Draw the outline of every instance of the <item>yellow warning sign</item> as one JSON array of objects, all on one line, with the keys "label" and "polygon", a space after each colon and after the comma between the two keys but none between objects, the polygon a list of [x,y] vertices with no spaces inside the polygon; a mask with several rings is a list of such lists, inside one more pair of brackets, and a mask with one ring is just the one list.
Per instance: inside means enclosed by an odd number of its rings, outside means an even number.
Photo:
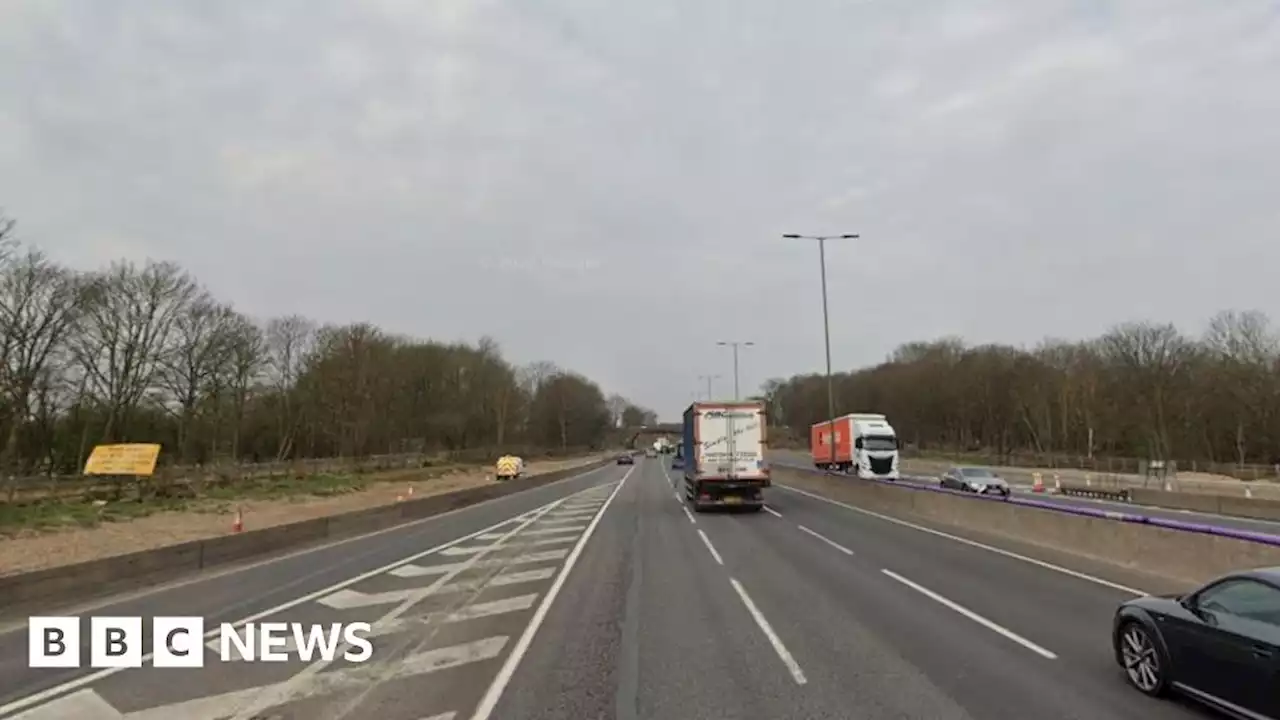
[{"label": "yellow warning sign", "polygon": [[161,444],[113,444],[109,445],[99,445],[94,448],[84,468],[84,475],[127,475],[150,476],[154,473],[161,448]]}]

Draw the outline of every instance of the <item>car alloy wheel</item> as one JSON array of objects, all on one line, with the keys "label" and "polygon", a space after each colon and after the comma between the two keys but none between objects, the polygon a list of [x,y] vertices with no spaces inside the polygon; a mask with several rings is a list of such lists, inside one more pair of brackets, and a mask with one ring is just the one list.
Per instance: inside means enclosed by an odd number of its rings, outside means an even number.
[{"label": "car alloy wheel", "polygon": [[1158,695],[1164,688],[1163,668],[1160,652],[1146,630],[1139,623],[1130,623],[1122,630],[1120,643],[1123,665],[1129,680],[1137,689],[1148,695]]}]

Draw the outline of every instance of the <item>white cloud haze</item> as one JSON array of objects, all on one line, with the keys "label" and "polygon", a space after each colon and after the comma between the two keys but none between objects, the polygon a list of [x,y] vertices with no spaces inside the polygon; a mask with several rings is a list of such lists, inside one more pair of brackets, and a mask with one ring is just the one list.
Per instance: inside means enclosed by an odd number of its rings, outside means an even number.
[{"label": "white cloud haze", "polygon": [[529,0],[6,1],[0,8],[0,206],[20,223],[21,236],[86,269],[118,257],[175,259],[240,310],[259,316],[298,312],[330,322],[369,320],[390,330],[446,340],[496,336],[512,360],[553,359],[674,419],[704,373],[730,374],[730,354],[716,339],[754,340],[743,358],[743,382],[821,369],[822,338],[817,247],[779,234],[861,232],[863,239],[829,245],[833,359],[843,368],[878,362],[900,342],[957,333],[973,341],[1035,342],[1045,336],[1086,337],[1128,318],[1170,320],[1193,332],[1215,311],[1233,306],[1280,313],[1275,287],[1280,258],[1280,8],[1269,0],[967,0],[766,2]]}]

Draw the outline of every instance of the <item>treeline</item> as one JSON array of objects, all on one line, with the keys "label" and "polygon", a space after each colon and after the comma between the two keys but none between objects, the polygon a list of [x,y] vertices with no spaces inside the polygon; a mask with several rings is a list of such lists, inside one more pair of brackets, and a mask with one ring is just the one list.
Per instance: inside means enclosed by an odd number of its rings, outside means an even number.
[{"label": "treeline", "polygon": [[159,442],[165,447],[164,462],[182,464],[234,460],[247,462],[408,452],[573,450],[600,447],[614,426],[649,414],[616,395],[608,398],[593,381],[545,361],[516,368],[489,338],[474,344],[437,342],[391,335],[370,324],[320,325],[297,315],[257,322],[210,295],[197,280],[173,263],[119,261],[104,269],[86,273],[58,265],[38,249],[17,242],[13,221],[0,218],[0,468],[7,474],[75,473],[95,444],[107,442]]},{"label": "treeline", "polygon": [[[884,412],[905,441],[923,450],[979,451],[1001,456],[1018,453],[1176,460],[1185,468],[1192,463],[1280,463],[1280,341],[1264,313],[1229,311],[1218,314],[1200,336],[1189,336],[1170,324],[1135,322],[1117,326],[1100,337],[1082,342],[1047,341],[1032,350],[993,344],[973,347],[953,338],[902,345],[881,365],[838,375],[835,379],[837,413]],[[805,439],[810,425],[824,419],[828,409],[824,376],[799,376],[767,383],[763,390],[775,421]]]}]

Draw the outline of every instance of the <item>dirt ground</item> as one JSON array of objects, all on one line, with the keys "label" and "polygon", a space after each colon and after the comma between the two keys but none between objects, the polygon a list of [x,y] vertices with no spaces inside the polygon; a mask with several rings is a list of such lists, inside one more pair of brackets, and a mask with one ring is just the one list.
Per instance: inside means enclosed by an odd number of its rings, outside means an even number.
[{"label": "dirt ground", "polygon": [[[24,537],[0,539],[0,576],[71,564],[223,535],[232,532],[236,506],[220,503],[180,512],[164,512],[124,522],[109,522],[90,528],[77,528]],[[362,491],[327,497],[306,496],[273,500],[250,500],[239,503],[245,530],[258,529],[395,503],[399,498],[432,496],[492,483],[492,468],[448,474],[423,480],[421,471],[409,470],[379,474],[379,481]],[[529,462],[528,472],[535,475],[587,464],[599,458],[594,457]]]}]

